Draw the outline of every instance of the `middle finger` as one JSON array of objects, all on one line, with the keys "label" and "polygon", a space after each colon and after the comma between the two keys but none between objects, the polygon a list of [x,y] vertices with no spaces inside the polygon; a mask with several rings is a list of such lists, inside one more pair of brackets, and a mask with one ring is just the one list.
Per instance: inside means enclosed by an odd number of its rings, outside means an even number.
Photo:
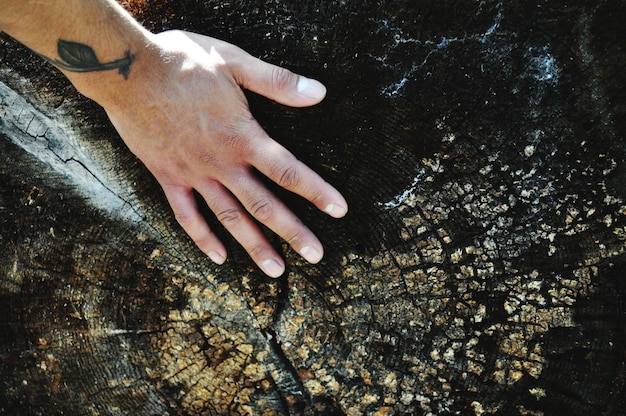
[{"label": "middle finger", "polygon": [[303,257],[312,264],[320,261],[323,255],[322,245],[315,235],[275,196],[267,188],[252,172],[250,167],[246,174],[238,176],[236,182],[230,185],[229,189],[251,215],[278,235],[289,244]]}]

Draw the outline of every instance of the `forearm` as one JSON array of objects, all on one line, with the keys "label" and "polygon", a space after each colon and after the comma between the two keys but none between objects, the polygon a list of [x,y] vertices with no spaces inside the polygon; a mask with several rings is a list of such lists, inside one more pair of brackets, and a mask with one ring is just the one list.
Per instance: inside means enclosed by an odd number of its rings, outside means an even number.
[{"label": "forearm", "polygon": [[144,29],[113,0],[60,0],[50,1],[28,0],[0,0],[0,29],[28,47],[59,68],[82,93],[100,102],[108,102],[119,88],[129,88],[150,49],[151,34]]}]

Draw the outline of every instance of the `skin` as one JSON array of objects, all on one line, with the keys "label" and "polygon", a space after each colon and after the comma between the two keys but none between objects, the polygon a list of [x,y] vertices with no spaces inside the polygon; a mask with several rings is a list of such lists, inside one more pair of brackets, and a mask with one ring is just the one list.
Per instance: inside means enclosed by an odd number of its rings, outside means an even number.
[{"label": "skin", "polygon": [[[257,265],[270,277],[281,276],[285,269],[284,261],[268,242],[257,225],[258,220],[286,241],[309,262],[318,263],[323,255],[323,247],[315,235],[276,197],[259,180],[256,170],[286,189],[305,198],[332,217],[339,218],[347,213],[347,203],[339,192],[267,135],[252,116],[242,89],[248,89],[287,106],[302,107],[314,105],[324,98],[326,90],[321,83],[256,59],[234,45],[194,33],[175,31],[152,34],[142,27],[113,0],[58,0],[54,1],[0,0],[0,28],[59,68],[81,93],[100,104],[129,148],[147,167],[160,183],[179,223],[200,249],[219,265],[227,259],[225,247],[211,230],[198,210],[193,194],[194,190],[200,194],[222,224],[246,250]],[[62,53],[79,52],[89,47],[98,58],[85,64],[83,55]],[[67,62],[73,56],[78,56],[78,62]]]}]

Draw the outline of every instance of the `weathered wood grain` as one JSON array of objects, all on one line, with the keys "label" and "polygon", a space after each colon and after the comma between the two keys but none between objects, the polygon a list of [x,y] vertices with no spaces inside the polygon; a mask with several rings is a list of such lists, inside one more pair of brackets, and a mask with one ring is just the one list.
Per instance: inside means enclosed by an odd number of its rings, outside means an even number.
[{"label": "weathered wood grain", "polygon": [[288,273],[276,282],[266,279],[224,232],[231,257],[224,267],[215,267],[197,251],[176,224],[157,184],[125,148],[98,107],[77,96],[61,78],[5,37],[0,48],[0,327],[0,414],[299,414],[624,415],[626,388],[626,202],[626,75],[625,2],[588,1],[579,3],[360,1],[195,2],[186,1],[130,2],[125,5],[152,29],[183,28],[224,38],[269,61],[322,80],[330,90],[326,101],[313,109],[287,109],[250,94],[253,111],[268,132],[345,193],[352,210],[344,221],[329,220],[290,194],[284,199],[323,240],[328,254],[320,265],[307,265],[276,238],[288,262]]}]

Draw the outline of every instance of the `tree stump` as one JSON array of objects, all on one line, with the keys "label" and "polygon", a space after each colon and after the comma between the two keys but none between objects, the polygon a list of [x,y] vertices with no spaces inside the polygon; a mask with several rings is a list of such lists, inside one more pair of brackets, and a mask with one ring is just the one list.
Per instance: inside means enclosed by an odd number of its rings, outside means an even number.
[{"label": "tree stump", "polygon": [[[265,278],[230,237],[222,232],[232,257],[222,268],[210,264],[177,225],[156,181],[128,151],[97,106],[78,95],[55,71],[5,36],[0,47],[0,248],[0,413],[14,415],[447,415],[624,415],[626,403],[626,105],[626,4],[622,1],[549,2],[357,1],[133,1],[123,3],[151,30],[188,29],[227,40],[261,58],[323,81],[330,91],[324,103],[311,109],[287,109],[250,93],[252,111],[269,133],[343,192],[352,208],[345,220],[330,220],[296,197],[276,190],[325,243],[327,255],[319,265],[307,265],[275,236],[273,241],[287,259],[287,274],[276,281]],[[206,218],[214,229],[219,224],[207,210]]]}]

